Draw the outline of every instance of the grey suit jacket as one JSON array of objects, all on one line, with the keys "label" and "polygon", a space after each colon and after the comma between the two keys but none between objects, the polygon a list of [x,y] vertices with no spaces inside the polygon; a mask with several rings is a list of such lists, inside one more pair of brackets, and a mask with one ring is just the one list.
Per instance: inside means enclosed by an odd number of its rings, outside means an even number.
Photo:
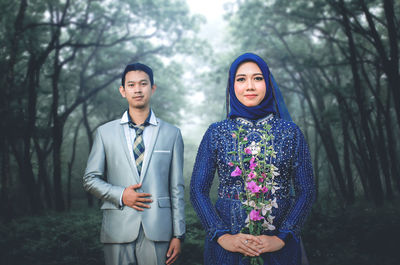
[{"label": "grey suit jacket", "polygon": [[[168,241],[174,236],[182,236],[185,232],[184,203],[183,154],[183,143],[181,134],[178,128],[158,119],[149,147],[146,147],[146,152],[150,152],[144,161],[141,176],[138,175],[129,153],[124,133],[123,127],[118,119],[102,125],[97,129],[95,138],[83,179],[83,185],[85,189],[103,201],[101,208],[103,212],[103,218],[101,232],[101,243],[120,243],[133,242],[137,237],[141,223],[146,237],[154,241]],[[151,208],[138,211],[128,207],[119,207],[120,197],[124,188],[138,183],[142,183],[141,189],[136,191],[152,194],[153,203],[150,203]]]}]

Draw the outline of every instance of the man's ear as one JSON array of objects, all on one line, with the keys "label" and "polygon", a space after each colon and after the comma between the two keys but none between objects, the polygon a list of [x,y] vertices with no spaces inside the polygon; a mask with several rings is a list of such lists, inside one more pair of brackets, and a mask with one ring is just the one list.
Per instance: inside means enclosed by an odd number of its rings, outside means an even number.
[{"label": "man's ear", "polygon": [[152,95],[153,95],[157,88],[156,84],[153,84],[152,89],[151,87],[152,91]]},{"label": "man's ear", "polygon": [[122,96],[122,97],[126,98],[126,92],[124,87],[122,86],[120,86],[119,89],[119,91]]}]

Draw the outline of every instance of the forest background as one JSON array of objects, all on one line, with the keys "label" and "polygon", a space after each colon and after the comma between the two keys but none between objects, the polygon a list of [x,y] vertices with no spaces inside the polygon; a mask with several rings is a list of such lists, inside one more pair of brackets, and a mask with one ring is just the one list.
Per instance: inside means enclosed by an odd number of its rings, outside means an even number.
[{"label": "forest background", "polygon": [[[96,128],[103,123],[120,117],[127,106],[118,93],[121,72],[126,64],[138,60],[153,67],[158,88],[152,100],[152,107],[157,116],[182,128],[185,145],[185,180],[188,187],[198,145],[204,132],[210,123],[223,119],[228,68],[231,62],[242,52],[255,52],[265,59],[282,91],[292,117],[302,130],[310,147],[318,191],[317,199],[303,232],[303,239],[310,264],[346,265],[365,264],[399,264],[400,254],[397,248],[400,235],[400,142],[400,75],[399,70],[400,2],[392,0],[249,0],[223,1],[220,23],[210,24],[206,17],[190,10],[194,1],[174,0],[117,0],[111,1],[89,0],[0,0],[0,149],[0,264],[104,264],[99,235],[101,216],[98,200],[85,193],[82,187],[82,177]],[[203,229],[191,206],[186,188],[187,235],[178,264],[202,264]],[[211,194],[215,200],[218,182],[216,177]]]}]

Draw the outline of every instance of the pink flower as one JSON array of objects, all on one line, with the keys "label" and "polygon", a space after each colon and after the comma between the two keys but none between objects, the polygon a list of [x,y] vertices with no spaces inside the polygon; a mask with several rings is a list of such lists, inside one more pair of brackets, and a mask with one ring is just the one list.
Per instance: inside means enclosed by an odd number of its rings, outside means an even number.
[{"label": "pink flower", "polygon": [[264,217],[260,215],[260,211],[254,210],[254,209],[250,212],[249,216],[251,220],[255,221],[259,221],[263,219],[264,219]]},{"label": "pink flower", "polygon": [[235,169],[231,174],[232,177],[240,176],[242,173],[242,172],[238,166],[237,165]]},{"label": "pink flower", "polygon": [[264,183],[264,178],[259,178],[258,181],[262,183],[263,181]]},{"label": "pink flower", "polygon": [[236,138],[236,134],[234,133],[232,133],[232,138]]},{"label": "pink flower", "polygon": [[246,141],[249,139],[246,137],[245,136],[243,140]]},{"label": "pink flower", "polygon": [[258,193],[260,191],[260,187],[253,181],[251,181],[247,183],[247,189],[253,193]]},{"label": "pink flower", "polygon": [[248,178],[251,179],[255,178],[256,176],[256,174],[252,171],[248,174]]},{"label": "pink flower", "polygon": [[229,166],[233,166],[234,165],[233,162],[229,162],[228,164]]},{"label": "pink flower", "polygon": [[250,148],[245,148],[244,150],[246,154],[252,154],[252,150],[251,152]]},{"label": "pink flower", "polygon": [[255,167],[257,167],[257,163],[254,163],[255,159],[253,156],[250,161],[250,167],[249,165],[250,170],[254,170]]},{"label": "pink flower", "polygon": [[268,188],[265,186],[261,188],[261,192],[266,193],[268,192]]}]

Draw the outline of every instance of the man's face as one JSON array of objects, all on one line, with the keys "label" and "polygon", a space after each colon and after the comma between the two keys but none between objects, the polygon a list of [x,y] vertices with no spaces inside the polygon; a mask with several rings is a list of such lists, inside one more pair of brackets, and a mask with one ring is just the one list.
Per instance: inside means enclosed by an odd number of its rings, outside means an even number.
[{"label": "man's face", "polygon": [[148,108],[149,106],[150,99],[156,88],[155,84],[152,87],[150,82],[149,77],[145,72],[139,70],[137,71],[131,71],[126,74],[125,79],[125,87],[120,86],[120,92],[123,97],[126,98],[131,108],[141,109]]}]

